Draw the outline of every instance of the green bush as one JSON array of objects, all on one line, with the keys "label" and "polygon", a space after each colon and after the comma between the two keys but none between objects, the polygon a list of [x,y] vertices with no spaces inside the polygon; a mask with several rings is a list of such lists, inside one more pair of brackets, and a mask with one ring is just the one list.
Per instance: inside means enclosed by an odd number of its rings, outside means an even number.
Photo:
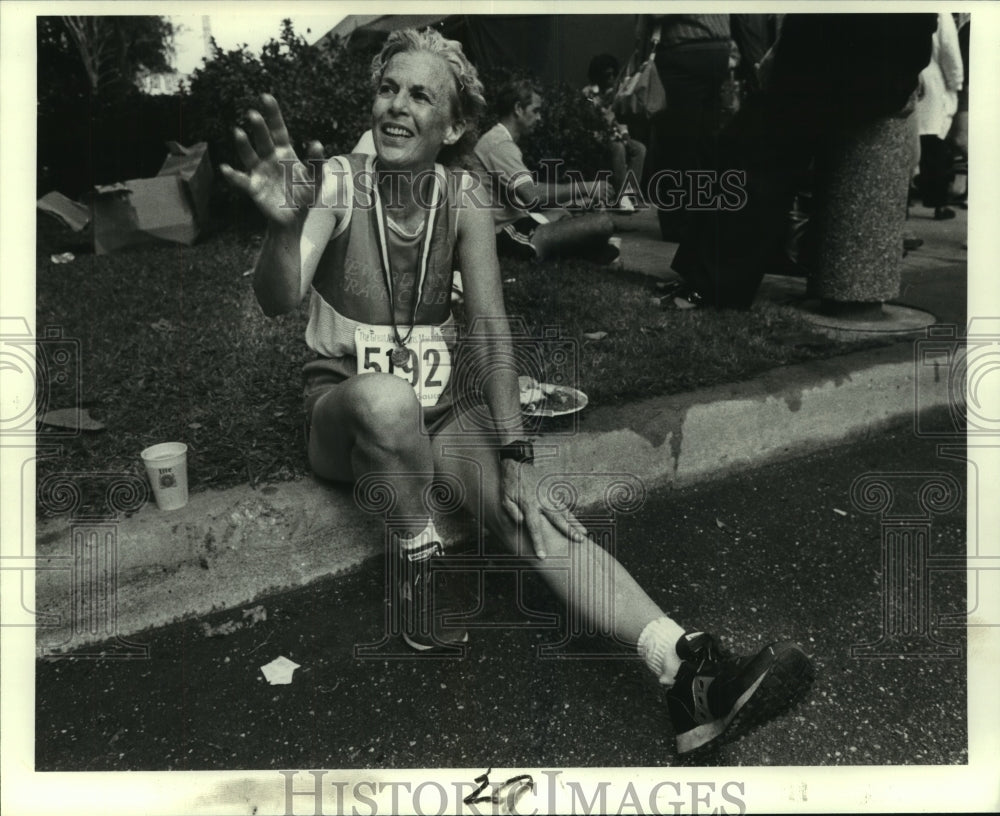
[{"label": "green bush", "polygon": [[[56,188],[72,196],[83,195],[96,184],[154,175],[163,159],[166,139],[188,144],[206,140],[214,165],[225,162],[239,168],[232,128],[245,122],[246,111],[257,106],[260,94],[267,91],[277,98],[296,149],[301,151],[314,139],[324,143],[326,156],[347,152],[370,125],[371,102],[370,63],[381,42],[370,41],[362,48],[336,41],[324,49],[311,46],[294,32],[291,21],[285,19],[280,34],[255,55],[245,46],[226,51],[216,47],[211,58],[193,72],[189,85],[178,96],[151,97],[133,90],[123,97],[91,99],[80,89],[40,97],[38,131],[38,195]],[[590,176],[606,165],[606,126],[578,89],[565,85],[541,85],[545,105],[543,125],[522,144],[527,167],[536,169],[543,158],[562,158],[562,170],[573,169]],[[255,211],[217,176],[215,195],[216,211],[258,225]],[[488,100],[501,82],[515,75],[507,68],[492,68],[482,71]],[[480,133],[496,121],[488,116],[479,126]]]}]

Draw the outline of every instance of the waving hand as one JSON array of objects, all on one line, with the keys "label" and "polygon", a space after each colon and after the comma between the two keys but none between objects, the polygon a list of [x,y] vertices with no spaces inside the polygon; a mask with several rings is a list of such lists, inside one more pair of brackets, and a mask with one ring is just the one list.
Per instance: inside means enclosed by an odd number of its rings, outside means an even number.
[{"label": "waving hand", "polygon": [[[315,202],[318,187],[304,182],[313,178],[313,172],[319,173],[319,167],[309,167],[298,158],[293,147],[279,107],[273,96],[264,93],[261,97],[261,112],[250,110],[247,117],[250,135],[240,127],[235,128],[236,149],[245,172],[238,171],[223,163],[219,169],[230,184],[246,193],[269,220],[278,224],[290,224],[302,210]],[[322,145],[315,141],[310,144],[307,157],[310,162],[323,159]],[[298,183],[289,185],[290,179]]]}]

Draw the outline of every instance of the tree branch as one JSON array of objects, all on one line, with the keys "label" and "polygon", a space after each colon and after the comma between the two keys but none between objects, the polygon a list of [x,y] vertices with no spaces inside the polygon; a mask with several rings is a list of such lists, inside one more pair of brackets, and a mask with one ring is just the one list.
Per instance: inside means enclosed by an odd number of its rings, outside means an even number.
[{"label": "tree branch", "polygon": [[107,40],[107,32],[97,17],[69,16],[63,16],[62,18],[79,52],[90,83],[92,93],[96,94],[100,84],[100,67],[101,55]]}]

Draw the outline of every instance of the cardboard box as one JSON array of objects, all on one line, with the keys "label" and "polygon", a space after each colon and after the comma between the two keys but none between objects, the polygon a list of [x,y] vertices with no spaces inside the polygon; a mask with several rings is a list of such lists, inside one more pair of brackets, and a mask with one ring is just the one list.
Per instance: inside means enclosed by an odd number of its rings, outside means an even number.
[{"label": "cardboard box", "polygon": [[66,196],[56,191],[51,191],[36,202],[37,209],[54,217],[75,232],[83,231],[90,222],[90,212],[88,207],[70,199]]},{"label": "cardboard box", "polygon": [[169,155],[155,178],[131,180],[116,184],[96,187],[91,206],[94,229],[95,254],[106,254],[128,247],[164,241],[186,245],[192,245],[208,221],[212,174],[205,143],[199,143],[189,148],[168,142]]},{"label": "cardboard box", "polygon": [[179,176],[185,184],[185,189],[194,212],[198,227],[203,228],[209,223],[209,208],[213,175],[211,164],[208,157],[208,145],[204,141],[187,148],[175,142],[167,142],[168,155],[157,175],[159,177],[174,175]]}]

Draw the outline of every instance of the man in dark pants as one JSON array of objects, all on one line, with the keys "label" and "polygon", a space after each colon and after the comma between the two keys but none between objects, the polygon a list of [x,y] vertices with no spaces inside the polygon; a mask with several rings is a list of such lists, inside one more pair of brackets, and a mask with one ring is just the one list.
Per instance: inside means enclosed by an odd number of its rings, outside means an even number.
[{"label": "man in dark pants", "polygon": [[[729,71],[730,38],[729,15],[645,15],[640,18],[637,39],[644,44],[658,33],[655,62],[667,99],[667,109],[653,118],[646,172],[657,178],[654,188],[649,191],[652,202],[657,206],[661,237],[668,241],[680,240],[685,218],[684,199],[688,171],[713,166],[715,157],[713,144],[718,132],[721,112],[721,86]],[[658,175],[656,171],[669,171]]]},{"label": "man in dark pants", "polygon": [[814,157],[822,155],[824,141],[848,128],[891,115],[906,115],[920,73],[931,57],[931,38],[936,26],[935,14],[804,14],[785,17],[764,92],[750,99],[720,137],[717,170],[738,169],[746,172],[746,204],[736,211],[689,212],[688,230],[671,264],[686,283],[670,300],[677,303],[748,309],[785,231],[787,216],[798,179]]}]

